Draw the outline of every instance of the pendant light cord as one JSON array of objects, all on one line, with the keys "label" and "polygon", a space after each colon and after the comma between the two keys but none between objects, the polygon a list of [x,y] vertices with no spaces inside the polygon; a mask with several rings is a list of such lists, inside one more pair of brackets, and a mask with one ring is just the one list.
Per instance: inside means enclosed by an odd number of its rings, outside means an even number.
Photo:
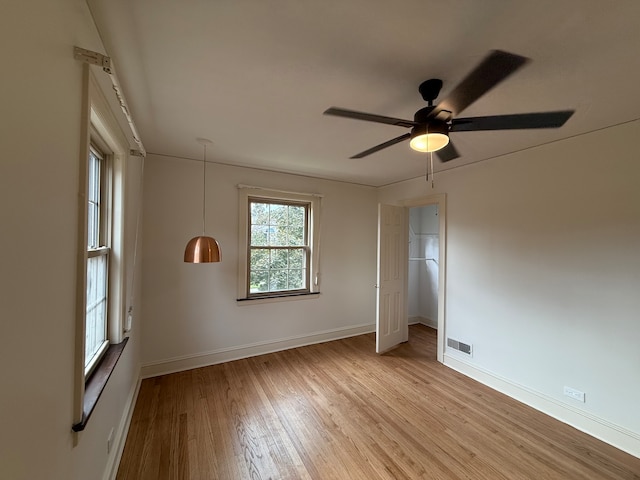
[{"label": "pendant light cord", "polygon": [[137,259],[139,239],[140,223],[143,201],[144,172],[145,168],[145,155],[143,155],[141,162],[139,187],[138,190],[139,194],[138,201],[136,219],[135,237],[133,253],[132,272],[129,300],[129,305],[127,309],[127,314],[123,328],[123,334],[127,334],[131,331],[135,304],[135,286]]},{"label": "pendant light cord", "polygon": [[205,142],[203,145],[204,149],[203,166],[203,205],[202,212],[203,236],[205,236],[206,227],[205,220],[205,216],[206,194],[206,151],[207,147]]}]

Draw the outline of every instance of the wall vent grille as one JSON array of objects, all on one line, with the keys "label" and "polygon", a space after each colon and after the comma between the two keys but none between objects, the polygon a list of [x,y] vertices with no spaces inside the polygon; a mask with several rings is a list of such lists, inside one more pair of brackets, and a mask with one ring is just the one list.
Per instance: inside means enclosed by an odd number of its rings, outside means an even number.
[{"label": "wall vent grille", "polygon": [[472,345],[461,342],[457,340],[451,338],[447,338],[447,343],[448,347],[452,348],[468,355],[472,355]]}]

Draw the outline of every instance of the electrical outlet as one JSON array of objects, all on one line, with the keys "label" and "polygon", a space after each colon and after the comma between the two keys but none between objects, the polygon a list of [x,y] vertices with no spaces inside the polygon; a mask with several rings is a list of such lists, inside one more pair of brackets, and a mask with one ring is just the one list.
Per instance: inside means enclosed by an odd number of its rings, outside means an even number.
[{"label": "electrical outlet", "polygon": [[564,386],[564,395],[568,396],[576,400],[583,402],[585,402],[585,393],[567,386]]},{"label": "electrical outlet", "polygon": [[113,442],[114,431],[114,428],[112,428],[109,434],[107,441],[107,451],[108,455],[111,451]]}]

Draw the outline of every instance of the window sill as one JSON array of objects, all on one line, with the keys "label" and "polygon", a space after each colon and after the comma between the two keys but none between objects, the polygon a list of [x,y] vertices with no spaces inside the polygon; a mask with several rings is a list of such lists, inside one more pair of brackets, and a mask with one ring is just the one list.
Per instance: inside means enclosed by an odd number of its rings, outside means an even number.
[{"label": "window sill", "polygon": [[74,432],[79,432],[84,430],[93,411],[121,355],[124,348],[128,341],[128,336],[121,343],[109,345],[103,358],[93,372],[85,384],[85,390],[83,402],[83,411],[82,420],[71,427]]},{"label": "window sill", "polygon": [[320,292],[313,292],[309,293],[303,293],[283,295],[263,296],[257,297],[241,298],[237,299],[237,305],[241,306],[244,305],[251,305],[287,301],[302,300],[315,299],[320,296]]}]

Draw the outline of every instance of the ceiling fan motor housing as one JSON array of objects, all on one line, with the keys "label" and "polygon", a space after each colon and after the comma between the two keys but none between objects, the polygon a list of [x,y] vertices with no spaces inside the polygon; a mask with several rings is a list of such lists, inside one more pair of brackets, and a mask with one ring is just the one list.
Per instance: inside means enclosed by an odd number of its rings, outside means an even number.
[{"label": "ceiling fan motor housing", "polygon": [[431,107],[433,101],[437,98],[441,89],[443,85],[443,81],[439,79],[430,79],[423,82],[419,87],[419,92],[424,100],[428,102]]},{"label": "ceiling fan motor housing", "polygon": [[419,124],[423,124],[430,123],[437,121],[435,117],[430,117],[431,112],[434,110],[435,106],[427,106],[415,112],[414,117],[414,121]]},{"label": "ceiling fan motor housing", "polygon": [[412,128],[411,133],[411,138],[421,135],[432,134],[442,134],[448,136],[449,132],[449,125],[445,122],[433,119],[426,123],[422,123]]}]

